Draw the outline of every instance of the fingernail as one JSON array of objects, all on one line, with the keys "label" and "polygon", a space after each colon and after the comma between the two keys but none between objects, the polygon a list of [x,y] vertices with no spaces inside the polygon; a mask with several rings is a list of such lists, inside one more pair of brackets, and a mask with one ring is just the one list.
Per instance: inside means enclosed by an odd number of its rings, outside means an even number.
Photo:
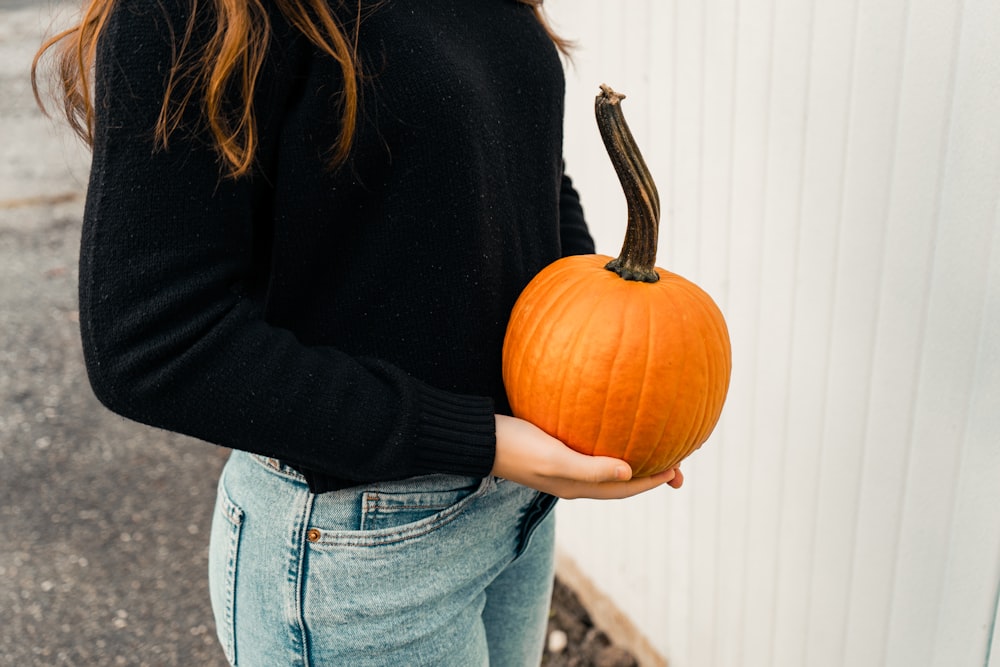
[{"label": "fingernail", "polygon": [[629,470],[624,466],[619,466],[615,468],[615,480],[627,480],[629,477]]}]

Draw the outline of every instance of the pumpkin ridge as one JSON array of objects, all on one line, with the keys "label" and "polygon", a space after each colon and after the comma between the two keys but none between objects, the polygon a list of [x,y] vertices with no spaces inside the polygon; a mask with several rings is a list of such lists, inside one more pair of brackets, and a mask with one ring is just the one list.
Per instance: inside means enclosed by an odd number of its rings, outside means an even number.
[{"label": "pumpkin ridge", "polygon": [[[524,352],[531,342],[535,339],[540,329],[547,325],[553,315],[553,310],[556,306],[561,309],[556,316],[564,314],[566,310],[572,307],[573,303],[563,297],[574,288],[574,282],[559,279],[566,263],[560,260],[535,275],[542,280],[527,287],[532,291],[526,294],[522,292],[522,298],[526,297],[532,301],[530,305],[532,310],[544,309],[543,316],[538,316],[537,311],[529,323],[529,327],[522,332],[519,322],[527,316],[525,302],[516,303],[513,317],[508,324],[508,330],[517,331],[518,335],[509,342],[516,348],[517,364],[509,369],[504,380],[512,388],[518,388],[518,397],[512,402],[518,402],[525,392],[531,396],[535,375],[531,375],[531,382],[527,388],[521,388],[520,378],[524,377],[524,367],[529,361],[529,355]],[[543,299],[536,296],[539,292],[547,296]],[[507,340],[503,346],[507,349]]]},{"label": "pumpkin ridge", "polygon": [[[706,331],[704,335],[706,347],[710,341],[718,350],[727,352],[721,360],[718,354],[712,354],[710,349],[706,351],[712,374],[708,381],[717,388],[716,396],[720,397],[717,401],[711,401],[703,420],[702,429],[699,438],[703,443],[707,439],[720,419],[723,400],[728,391],[732,363],[731,358],[731,349],[728,343],[728,335],[725,329],[724,320],[716,304],[700,299],[695,299],[695,303],[707,314],[710,331]],[[709,302],[714,307],[709,307]]]},{"label": "pumpkin ridge", "polygon": [[[719,389],[716,401],[709,400],[701,419],[697,438],[699,447],[711,433],[721,414],[721,407],[728,390],[731,367],[731,350],[727,340],[729,340],[724,318],[718,306],[701,287],[677,274],[673,274],[675,284],[686,297],[688,305],[698,309],[701,316],[698,320],[704,324],[700,329],[702,346],[707,364],[706,385]],[[715,352],[725,352],[725,359],[721,361]]]},{"label": "pumpkin ridge", "polygon": [[[728,330],[725,324],[724,316],[716,303],[697,285],[685,280],[684,288],[690,298],[692,304],[699,308],[704,316],[702,320],[707,324],[705,334],[711,334],[712,341],[721,350],[726,352],[727,365],[731,367],[731,348],[729,344]],[[728,388],[728,374],[724,374],[724,378]]]},{"label": "pumpkin ridge", "polygon": [[[612,388],[608,387],[604,392],[604,400],[600,409],[593,412],[600,415],[600,423],[594,443],[599,445],[602,451],[606,448],[603,439],[608,424],[615,420],[608,418],[609,412],[609,406],[612,402],[613,394]],[[627,359],[623,361],[624,346],[620,345],[614,349],[614,357],[611,362],[609,376],[614,377],[622,373],[621,366],[628,363]],[[618,338],[623,339],[628,328],[627,324],[628,316],[624,314],[619,318],[620,326]],[[613,296],[618,297],[621,291],[620,289],[615,289]],[[625,459],[624,455],[616,455],[615,457]],[[598,310],[597,303],[593,310]],[[631,370],[626,367],[626,371]]]},{"label": "pumpkin ridge", "polygon": [[[691,413],[691,401],[690,397],[692,389],[690,383],[681,386],[678,382],[674,400],[671,405],[670,418],[664,421],[664,431],[673,425],[672,419],[678,410],[685,416],[686,420],[678,424],[678,429],[674,436],[674,442],[669,448],[672,454],[669,460],[671,465],[675,465],[688,456],[692,450],[691,443],[692,435],[691,431],[693,420]],[[686,378],[690,372],[694,356],[692,350],[700,341],[700,330],[693,330],[692,323],[688,322],[680,328],[683,338],[683,346],[682,363],[677,372],[677,376]],[[687,313],[688,299],[682,294],[672,289],[668,292],[672,303],[673,313]],[[672,278],[677,278],[676,274],[672,274]]]},{"label": "pumpkin ridge", "polygon": [[[573,413],[573,417],[570,421],[575,422],[578,417],[573,406],[577,406],[580,389],[583,384],[578,374],[575,390],[572,401],[567,401],[566,382],[570,367],[586,367],[586,359],[580,364],[567,363],[562,365],[559,392],[558,392],[556,433],[560,440],[564,440],[565,431],[563,426],[568,413]],[[594,307],[589,309],[585,319],[578,324],[572,344],[568,349],[573,350],[573,355],[570,359],[571,363],[576,357],[581,341],[589,332],[593,319],[602,310],[596,306],[610,295],[613,299],[617,292],[615,283],[609,282],[603,282],[598,296],[593,296]],[[599,439],[595,439],[592,443],[572,443],[572,448],[593,455]],[[591,286],[591,295],[596,288]],[[605,401],[609,392],[605,391]]]},{"label": "pumpkin ridge", "polygon": [[[682,399],[682,394],[687,388],[675,382],[672,387],[673,391],[669,405],[669,409],[660,422],[660,432],[657,438],[658,449],[663,445],[664,434],[672,425],[678,402]],[[662,309],[671,313],[679,313],[684,311],[678,302],[678,295],[671,290],[663,289],[659,292],[659,298],[669,304],[667,308]],[[684,377],[688,362],[689,355],[687,351],[688,345],[687,336],[683,335],[680,344],[684,346],[684,351],[681,355],[681,365],[673,374],[678,377]],[[672,451],[677,449],[677,443],[667,443],[667,448],[673,452],[671,459],[678,458],[677,453]],[[686,334],[686,327],[680,327],[681,332]]]},{"label": "pumpkin ridge", "polygon": [[[604,403],[601,407],[600,413],[601,415],[601,423],[597,430],[597,435],[596,442],[601,443],[607,425],[613,420],[608,417],[608,408],[611,403],[612,392],[610,388],[604,392]],[[611,362],[611,370],[609,374],[612,377],[616,376],[620,371],[619,361],[622,357],[623,350],[620,345],[615,351],[615,355]],[[623,330],[628,327],[623,326]],[[618,457],[624,459],[624,456]],[[597,310],[596,305],[594,310]]]},{"label": "pumpkin ridge", "polygon": [[[655,325],[653,316],[651,312],[651,299],[644,299],[641,303],[644,307],[646,319],[646,331],[645,344],[646,350],[645,361],[641,377],[645,378],[648,371],[652,364],[651,359],[655,345],[652,335]],[[636,444],[633,440],[635,432],[636,420],[632,420],[626,440],[625,451],[622,458],[627,459],[636,471],[641,470],[648,462],[655,451],[655,443],[649,443],[646,449],[646,454],[641,463],[637,461],[634,465],[630,455]],[[640,385],[639,392],[636,402],[636,412],[642,412],[643,401],[649,385],[648,380],[644,380]]]},{"label": "pumpkin ridge", "polygon": [[700,394],[697,398],[697,406],[690,410],[693,417],[689,426],[685,439],[687,444],[684,449],[684,456],[687,456],[700,447],[703,442],[703,434],[704,425],[711,417],[709,388],[713,375],[710,368],[712,355],[710,354],[703,335],[694,336],[699,346],[699,357],[706,362],[706,382],[702,384]]},{"label": "pumpkin ridge", "polygon": [[[728,372],[723,372],[725,364],[718,364],[719,355],[713,353],[713,347],[722,342],[717,329],[718,316],[714,309],[710,308],[707,302],[692,289],[687,289],[688,294],[692,295],[691,302],[705,314],[703,320],[708,326],[704,327],[700,338],[703,356],[706,362],[706,375],[705,390],[701,404],[701,413],[698,428],[692,441],[689,454],[701,446],[708,438],[717,423],[721,410],[712,399],[713,392],[708,390],[718,385],[721,378],[728,378]],[[714,392],[724,396],[726,392]],[[712,334],[716,335],[716,340],[712,340]],[[728,382],[724,383],[728,389]],[[718,346],[724,348],[725,344]]]}]

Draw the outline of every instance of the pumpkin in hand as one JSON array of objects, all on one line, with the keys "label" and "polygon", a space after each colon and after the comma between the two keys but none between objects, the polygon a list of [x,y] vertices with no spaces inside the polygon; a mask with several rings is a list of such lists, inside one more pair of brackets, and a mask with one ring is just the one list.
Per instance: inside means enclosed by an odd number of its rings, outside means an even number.
[{"label": "pumpkin in hand", "polygon": [[603,85],[595,103],[599,130],[623,187],[629,212],[625,241],[619,258],[596,255],[566,256],[543,269],[526,287],[513,308],[503,347],[503,376],[513,415],[529,421],[581,453],[625,459],[637,478],[675,467],[709,438],[719,418],[728,389],[731,367],[731,349],[726,325],[720,310],[708,294],[683,277],[655,267],[660,203],[653,181],[622,114],[620,103],[624,96]]}]

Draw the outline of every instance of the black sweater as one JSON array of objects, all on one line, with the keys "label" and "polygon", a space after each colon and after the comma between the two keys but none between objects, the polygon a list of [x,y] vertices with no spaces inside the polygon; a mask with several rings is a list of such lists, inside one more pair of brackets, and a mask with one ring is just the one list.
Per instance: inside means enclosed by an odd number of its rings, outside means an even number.
[{"label": "black sweater", "polygon": [[[171,33],[182,36],[191,0],[121,0],[100,43],[96,76],[97,128],[82,240],[80,287],[82,337],[88,372],[97,397],[109,408],[137,421],[286,461],[305,472],[314,491],[429,473],[486,475],[494,462],[495,412],[509,412],[500,371],[502,342],[510,310],[521,289],[542,267],[564,254],[594,252],[577,197],[561,168],[564,80],[559,55],[528,7],[510,0],[386,0],[360,26],[360,58],[365,68],[359,126],[349,162],[334,171],[328,165],[339,127],[340,68],[274,16],[273,43],[255,100],[261,139],[256,169],[247,178],[226,178],[195,107],[163,150],[152,136],[171,58]],[[196,43],[212,21],[201,21]]]}]

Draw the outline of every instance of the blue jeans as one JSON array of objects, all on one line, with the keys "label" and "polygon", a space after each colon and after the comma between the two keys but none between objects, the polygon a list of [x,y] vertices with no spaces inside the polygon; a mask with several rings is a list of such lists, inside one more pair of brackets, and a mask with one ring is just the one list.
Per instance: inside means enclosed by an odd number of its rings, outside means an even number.
[{"label": "blue jeans", "polygon": [[420,667],[528,667],[540,664],[553,576],[554,498],[505,480],[436,475],[370,485],[317,495],[311,494],[302,476],[279,462],[234,450],[222,473],[212,530],[209,565],[210,592],[220,640],[229,663],[243,667]]}]

